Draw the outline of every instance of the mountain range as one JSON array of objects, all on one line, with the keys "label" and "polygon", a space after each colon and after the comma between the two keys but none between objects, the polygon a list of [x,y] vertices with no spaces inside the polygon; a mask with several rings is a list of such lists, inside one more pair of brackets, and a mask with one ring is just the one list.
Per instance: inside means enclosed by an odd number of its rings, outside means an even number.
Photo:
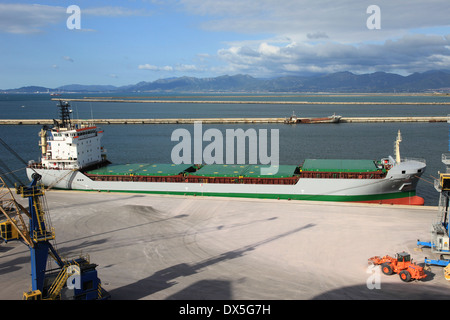
[{"label": "mountain range", "polygon": [[85,85],[77,84],[65,85],[55,88],[49,88],[38,86],[30,86],[14,89],[0,90],[1,93],[70,92],[152,92],[156,93],[185,92],[189,93],[198,92],[208,93],[231,92],[258,92],[263,93],[267,92],[282,93],[325,92],[361,92],[374,93],[415,92],[450,91],[450,70],[432,70],[421,73],[415,73],[405,76],[392,73],[378,72],[367,74],[356,74],[349,72],[342,72],[313,76],[288,76],[269,79],[260,79],[247,75],[240,74],[231,76],[227,75],[210,78],[180,77],[156,80],[151,82],[143,81],[136,84],[123,86],[101,85]]}]

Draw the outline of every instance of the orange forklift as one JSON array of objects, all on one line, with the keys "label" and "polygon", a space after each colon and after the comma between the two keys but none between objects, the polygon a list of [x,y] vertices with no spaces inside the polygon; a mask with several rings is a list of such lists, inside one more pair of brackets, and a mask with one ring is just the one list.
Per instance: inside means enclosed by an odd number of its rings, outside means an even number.
[{"label": "orange forklift", "polygon": [[426,275],[424,271],[424,268],[412,262],[410,254],[405,252],[401,252],[396,254],[394,258],[388,255],[382,257],[376,256],[369,258],[369,264],[377,265],[381,265],[381,269],[384,274],[389,275],[395,273],[399,274],[400,279],[405,282],[408,282],[412,279],[420,280],[426,278]]}]

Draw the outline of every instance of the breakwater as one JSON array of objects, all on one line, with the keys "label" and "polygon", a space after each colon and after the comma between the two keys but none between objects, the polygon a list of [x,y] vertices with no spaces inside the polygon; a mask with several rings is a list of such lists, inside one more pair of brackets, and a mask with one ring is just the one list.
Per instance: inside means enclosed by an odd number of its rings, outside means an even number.
[{"label": "breakwater", "polygon": [[[285,118],[189,118],[173,118],[171,119],[96,119],[72,120],[73,123],[81,123],[90,122],[98,125],[111,124],[111,125],[118,124],[192,124],[199,121],[206,124],[247,124],[282,123],[287,119]],[[448,116],[430,116],[428,117],[343,117],[340,119],[340,123],[367,123],[400,122],[447,122]],[[53,124],[53,119],[0,119],[0,125],[48,125]],[[308,119],[306,118],[297,118],[300,119]],[[299,125],[306,125],[300,123]]]},{"label": "breakwater", "polygon": [[[384,102],[379,102],[375,101],[371,102],[366,101],[362,102],[342,101],[330,101],[332,102],[324,101],[274,101],[266,100],[268,101],[256,100],[251,101],[241,100],[182,100],[174,99],[170,100],[164,99],[121,99],[104,97],[98,98],[64,98],[63,101],[74,102],[85,102],[130,103],[173,103],[196,104],[271,104],[294,105],[450,105],[450,102],[400,102],[396,101]],[[62,100],[61,98],[52,98],[52,100],[57,101]]]}]

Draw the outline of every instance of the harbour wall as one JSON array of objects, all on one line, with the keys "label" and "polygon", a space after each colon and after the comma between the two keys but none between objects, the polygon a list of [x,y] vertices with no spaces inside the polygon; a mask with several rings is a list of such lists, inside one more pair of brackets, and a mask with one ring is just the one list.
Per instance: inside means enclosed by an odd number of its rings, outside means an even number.
[{"label": "harbour wall", "polygon": [[[81,123],[90,122],[98,125],[117,124],[192,124],[199,121],[205,124],[253,124],[276,123],[283,123],[287,118],[189,118],[174,118],[170,119],[96,119],[72,120],[73,123]],[[447,122],[448,116],[431,116],[429,117],[342,117],[340,120],[341,123],[367,123],[400,122]],[[53,124],[53,119],[0,119],[0,125],[49,125]]]},{"label": "harbour wall", "polygon": [[56,101],[63,100],[69,102],[85,102],[130,103],[174,103],[197,104],[272,104],[295,105],[348,105],[346,104],[355,105],[450,105],[450,102],[419,102],[387,101],[382,102],[372,101],[357,102],[347,101],[278,101],[265,100],[267,101],[259,100],[254,101],[240,100],[192,100],[170,99],[171,100],[163,99],[122,99],[106,97],[97,97],[95,98],[53,98],[50,100]]}]

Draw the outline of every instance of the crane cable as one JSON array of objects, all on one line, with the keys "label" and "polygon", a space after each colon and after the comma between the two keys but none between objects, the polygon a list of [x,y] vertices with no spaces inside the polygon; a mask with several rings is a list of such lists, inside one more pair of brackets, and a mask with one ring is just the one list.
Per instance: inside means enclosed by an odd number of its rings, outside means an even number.
[{"label": "crane cable", "polygon": [[[7,171],[0,170],[0,174],[6,181],[12,185],[14,185],[14,183],[6,176],[9,174],[18,182],[22,185],[24,185],[24,184],[19,177],[14,174],[14,171],[9,168],[4,161],[0,159],[0,167],[2,167]],[[17,169],[16,171],[18,171]]]},{"label": "crane cable", "polygon": [[[430,184],[434,185],[434,182],[429,181],[419,176],[415,175],[413,176],[421,180]],[[430,177],[435,179],[434,177],[430,175]]]},{"label": "crane cable", "polygon": [[[27,162],[16,153],[1,137],[0,139],[0,143],[12,154],[27,167],[29,167],[28,166]],[[14,173],[14,172],[19,170],[12,171],[0,158],[0,166],[1,166],[8,171],[6,172],[8,173],[2,172],[2,177],[5,177],[5,174],[11,174],[17,182],[18,181],[21,185],[25,185]],[[34,169],[30,167],[30,169],[37,173]],[[7,177],[6,179],[11,183],[11,179],[10,181]]]}]

